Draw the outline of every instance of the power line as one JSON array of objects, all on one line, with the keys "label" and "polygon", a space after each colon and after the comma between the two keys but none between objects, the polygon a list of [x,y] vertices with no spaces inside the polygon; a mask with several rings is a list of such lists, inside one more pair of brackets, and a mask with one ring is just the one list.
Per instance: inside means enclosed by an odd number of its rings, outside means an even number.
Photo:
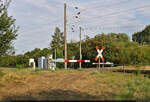
[{"label": "power line", "polygon": [[[114,15],[125,12],[126,10],[126,12],[130,12],[130,11],[139,9],[144,8],[146,8],[150,6],[150,5],[145,5],[145,6],[133,8],[119,11],[120,12],[115,12],[104,15],[95,17],[93,18],[99,18],[97,17],[101,18],[102,17]],[[75,24],[79,22],[73,22],[75,23],[69,23],[71,24]],[[90,23],[92,21],[93,23],[93,20],[91,20],[87,22]],[[83,20],[82,23],[83,25]],[[80,19],[81,19],[81,18],[80,17]],[[68,25],[69,25],[69,24],[68,23]]]},{"label": "power line", "polygon": [[110,13],[105,15],[94,17],[91,19],[95,18],[99,18],[97,17],[101,18],[106,16],[110,16],[118,14],[125,12],[131,12],[131,11],[139,9],[144,8],[150,7],[150,3],[149,5],[146,5],[139,7],[129,9],[123,10],[116,12]]},{"label": "power line", "polygon": [[[150,7],[150,5],[145,5],[147,6],[138,7],[125,10],[124,10],[117,12],[110,13],[105,15],[101,16],[94,17],[95,18],[99,18],[97,17],[101,18],[107,16],[115,15],[126,12],[131,12],[131,11],[139,9],[144,8]],[[87,20],[89,21],[88,22],[87,24],[95,21],[96,20],[97,22],[97,19],[92,20]],[[82,21],[82,25],[85,21],[83,23],[83,18]],[[91,19],[92,18],[93,19],[92,16],[91,18],[88,19]],[[86,20],[86,22],[87,22],[87,21]]]},{"label": "power line", "polygon": [[[94,9],[98,9],[103,8],[107,6],[116,6],[117,5],[118,6],[120,4],[124,4],[130,1],[131,3],[131,0],[123,0],[125,1],[119,1],[121,2],[111,4],[105,5],[101,5],[94,7]],[[87,11],[87,9],[93,9],[91,7],[89,8],[87,8],[81,11]],[[133,1],[135,0],[132,0]]]},{"label": "power line", "polygon": [[95,29],[99,28],[103,28],[101,29],[106,28],[127,28],[140,26],[138,27],[143,26],[145,25],[127,25],[125,26],[117,26],[113,27],[115,26],[111,27],[106,27],[102,26],[92,27],[86,27],[83,29],[95,28]]},{"label": "power line", "polygon": [[[130,1],[131,3],[131,0],[123,0],[125,1],[121,1],[116,3],[111,4],[101,5],[94,7],[93,8],[96,9],[102,8],[108,6],[113,6],[121,4],[124,4]],[[87,11],[87,9],[93,9],[91,8],[93,7],[87,7],[89,8],[81,9],[81,11]],[[70,5],[68,6],[72,8],[77,7],[75,6],[70,6]],[[133,1],[135,0],[132,0]]]}]

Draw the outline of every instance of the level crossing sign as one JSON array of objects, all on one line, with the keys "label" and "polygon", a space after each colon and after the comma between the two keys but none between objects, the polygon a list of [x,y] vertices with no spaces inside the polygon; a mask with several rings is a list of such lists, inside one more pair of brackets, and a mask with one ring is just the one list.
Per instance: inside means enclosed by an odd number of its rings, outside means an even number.
[{"label": "level crossing sign", "polygon": [[101,49],[100,51],[97,45],[96,47],[96,51],[97,49],[98,54],[95,59],[97,61],[100,57],[104,63],[104,58],[102,54],[102,53],[104,49],[104,45]]}]

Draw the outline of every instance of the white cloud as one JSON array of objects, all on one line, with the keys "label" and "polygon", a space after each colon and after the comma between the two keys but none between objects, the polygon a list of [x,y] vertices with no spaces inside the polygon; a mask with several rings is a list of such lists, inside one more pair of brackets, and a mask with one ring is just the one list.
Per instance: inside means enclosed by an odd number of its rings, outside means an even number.
[{"label": "white cloud", "polygon": [[[149,23],[144,19],[149,19],[150,15],[150,13],[149,8],[139,9],[131,11],[118,13],[118,14],[111,15],[107,15],[112,13],[117,12],[128,9],[138,7],[145,5],[150,4],[150,0],[66,0],[67,2],[67,20],[70,25],[67,26],[67,28],[68,42],[70,39],[75,40],[79,40],[79,30],[78,26],[81,24],[83,28],[88,28],[83,31],[83,36],[87,34],[92,37],[96,34],[99,33],[104,32],[104,33],[116,31],[114,32],[123,32],[127,33],[131,36],[132,33],[138,29],[145,27],[143,26]],[[17,53],[21,53],[22,50],[28,51],[36,47],[45,48],[43,47],[48,47],[51,38],[50,37],[53,33],[55,29],[56,26],[60,27],[63,32],[63,6],[64,0],[13,0],[12,3],[11,9],[9,9],[11,15],[13,15],[17,20],[16,24],[20,26],[19,36],[18,39],[15,44],[16,48],[18,49]],[[78,21],[73,18],[73,17],[77,11],[73,8],[78,5],[80,12],[81,10],[81,16],[80,14],[81,21],[80,23],[76,23],[76,28],[74,33],[72,33],[70,29],[71,23]]]}]

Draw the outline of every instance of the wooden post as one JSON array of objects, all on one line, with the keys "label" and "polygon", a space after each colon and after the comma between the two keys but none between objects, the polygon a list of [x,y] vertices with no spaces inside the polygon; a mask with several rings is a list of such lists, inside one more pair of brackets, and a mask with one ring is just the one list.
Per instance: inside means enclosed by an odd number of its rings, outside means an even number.
[{"label": "wooden post", "polygon": [[[82,56],[81,49],[81,30],[82,30],[80,26],[80,60],[82,60]],[[81,62],[79,62],[80,70],[82,66],[81,67]]]},{"label": "wooden post", "polygon": [[55,67],[56,69],[56,56],[57,52],[56,51],[57,51],[55,47]]},{"label": "wooden post", "polygon": [[100,57],[99,59],[99,71],[100,69]]},{"label": "wooden post", "polygon": [[102,70],[104,70],[104,60],[103,62],[103,66]]},{"label": "wooden post", "polygon": [[[65,58],[63,59],[67,60],[67,40],[66,27],[66,21],[67,23],[66,16],[66,3],[64,3],[64,44]],[[65,62],[65,69],[67,69],[67,62]]]}]

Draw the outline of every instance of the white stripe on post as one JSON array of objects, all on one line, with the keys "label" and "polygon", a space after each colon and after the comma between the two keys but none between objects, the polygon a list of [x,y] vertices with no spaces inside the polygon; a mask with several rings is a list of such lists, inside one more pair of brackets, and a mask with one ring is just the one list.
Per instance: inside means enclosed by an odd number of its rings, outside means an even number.
[{"label": "white stripe on post", "polygon": [[64,62],[90,62],[90,60],[64,60]]}]

